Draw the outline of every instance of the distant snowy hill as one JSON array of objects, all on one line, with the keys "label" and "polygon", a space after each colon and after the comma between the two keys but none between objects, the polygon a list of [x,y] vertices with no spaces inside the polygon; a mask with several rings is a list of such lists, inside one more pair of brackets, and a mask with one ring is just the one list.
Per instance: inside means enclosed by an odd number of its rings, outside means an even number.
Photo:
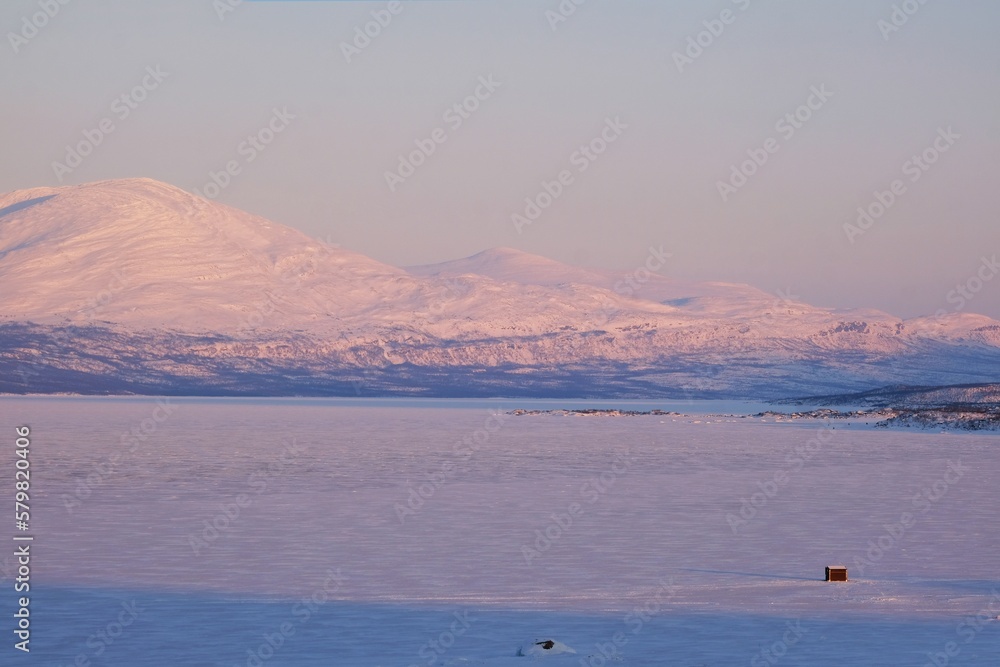
[{"label": "distant snowy hill", "polygon": [[[222,330],[239,325],[270,293],[293,325],[323,316],[322,306],[342,310],[368,303],[368,284],[408,281],[404,272],[352,253],[328,248],[294,230],[150,180],[138,179],[60,188],[44,188],[22,191],[0,198],[0,278],[4,286],[0,307],[3,316],[20,321],[85,323],[95,319],[136,327]],[[339,288],[314,296],[319,274]]]},{"label": "distant snowy hill", "polygon": [[[721,315],[763,313],[774,307],[785,306],[796,310],[809,309],[804,304],[792,303],[780,297],[747,285],[723,283],[693,283],[675,280],[646,270],[638,276],[600,269],[588,269],[570,266],[547,258],[508,248],[493,248],[467,258],[436,264],[406,268],[411,274],[420,276],[451,277],[474,275],[489,277],[497,281],[551,287],[569,284],[576,284],[597,287],[642,300],[680,307],[686,312]],[[663,252],[662,248],[653,250]]]},{"label": "distant snowy hill", "polygon": [[903,408],[910,409],[960,407],[1000,408],[1000,383],[987,383],[932,387],[892,386],[878,388],[864,392],[838,395],[808,397],[783,401],[787,403],[832,406],[860,406],[870,408]]},{"label": "distant snowy hill", "polygon": [[573,267],[513,249],[495,248],[464,259],[403,270],[315,240],[289,228],[148,179],[128,179],[65,187],[22,190],[0,197],[0,392],[81,391],[85,392],[323,394],[360,393],[449,395],[776,396],[854,391],[892,383],[937,384],[992,381],[1000,374],[1000,322],[968,314],[904,321],[879,311],[832,311],[781,298],[745,285],[683,282],[652,273],[631,284],[618,272]]}]

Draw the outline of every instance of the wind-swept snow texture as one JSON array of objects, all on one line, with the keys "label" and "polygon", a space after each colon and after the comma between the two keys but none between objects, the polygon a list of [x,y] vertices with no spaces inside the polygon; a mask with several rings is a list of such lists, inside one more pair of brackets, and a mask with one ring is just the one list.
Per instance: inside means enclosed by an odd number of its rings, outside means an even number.
[{"label": "wind-swept snow texture", "polygon": [[[713,667],[741,665],[925,665],[950,651],[948,665],[1000,665],[1000,597],[997,480],[1000,458],[996,435],[902,433],[706,416],[674,417],[503,416],[482,408],[368,407],[349,401],[36,398],[0,398],[1,429],[12,432],[13,419],[34,425],[32,451],[34,537],[31,582],[32,655],[5,648],[3,665],[70,665],[81,655],[95,665],[255,665],[365,667],[571,665]],[[550,639],[577,652],[530,658],[515,655],[527,644]],[[14,610],[12,557],[0,555],[4,608]],[[824,567],[847,564],[850,582],[824,583]]]}]

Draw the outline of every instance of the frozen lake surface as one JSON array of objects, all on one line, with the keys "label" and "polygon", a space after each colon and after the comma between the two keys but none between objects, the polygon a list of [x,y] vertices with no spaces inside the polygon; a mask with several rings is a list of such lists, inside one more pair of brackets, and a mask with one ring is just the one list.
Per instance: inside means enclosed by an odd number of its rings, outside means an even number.
[{"label": "frozen lake surface", "polygon": [[[710,409],[663,402],[488,402],[172,400],[3,398],[0,405],[12,496],[14,426],[32,426],[31,656],[15,651],[9,628],[0,665],[332,665],[376,667],[423,665],[522,665],[536,662],[514,654],[527,641],[552,638],[574,648],[577,654],[543,656],[542,664],[564,665],[1000,665],[1000,502],[997,498],[1000,436],[888,431],[707,416]],[[494,416],[497,407],[664,409],[690,413],[691,417]],[[15,611],[13,541],[0,554],[4,616]],[[847,564],[851,582],[823,583],[824,565]]]}]

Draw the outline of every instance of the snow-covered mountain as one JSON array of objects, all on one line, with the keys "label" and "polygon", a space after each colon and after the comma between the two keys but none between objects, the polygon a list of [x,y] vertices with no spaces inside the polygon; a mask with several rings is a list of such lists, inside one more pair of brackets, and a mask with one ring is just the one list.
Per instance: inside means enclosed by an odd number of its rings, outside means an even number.
[{"label": "snow-covered mountain", "polygon": [[857,390],[888,383],[931,384],[992,381],[1000,370],[1000,323],[980,316],[956,315],[905,321],[877,311],[835,311],[811,306],[742,285],[681,282],[649,271],[630,277],[612,271],[578,268],[512,249],[492,249],[464,259],[403,270],[315,240],[289,228],[148,179],[127,179],[64,187],[23,190],[0,196],[0,367],[0,390],[249,393],[343,393],[344,387],[382,393],[654,395],[784,395]]},{"label": "snow-covered mountain", "polygon": [[[502,284],[484,277],[449,279],[422,278],[355,253],[325,245],[297,231],[148,179],[130,179],[67,187],[24,190],[0,197],[0,312],[6,319],[51,324],[113,323],[131,328],[209,332],[306,330],[324,335],[389,328],[409,328],[439,335],[519,333],[547,333],[565,322],[591,329],[595,315],[623,307],[620,295],[563,285],[544,289],[526,284]],[[672,308],[646,303],[638,309],[666,315]]]},{"label": "snow-covered mountain", "polygon": [[[693,283],[672,279],[651,271],[643,266],[630,274],[602,269],[590,269],[570,266],[544,257],[508,248],[493,248],[466,258],[435,264],[406,268],[413,275],[437,277],[456,277],[469,274],[488,277],[503,282],[552,287],[569,284],[577,284],[600,288],[645,301],[651,301],[680,308],[686,313],[712,314],[717,316],[750,315],[768,312],[771,308],[783,306],[797,312],[810,307],[778,295],[768,293],[748,285],[715,282]],[[658,257],[666,251],[661,248],[650,248],[653,263],[666,262]]]}]

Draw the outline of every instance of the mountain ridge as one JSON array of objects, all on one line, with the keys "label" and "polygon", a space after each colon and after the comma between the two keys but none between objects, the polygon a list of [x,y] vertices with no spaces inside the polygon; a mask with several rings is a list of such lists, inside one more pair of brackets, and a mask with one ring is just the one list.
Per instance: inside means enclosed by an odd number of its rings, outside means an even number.
[{"label": "mountain ridge", "polygon": [[[88,386],[99,386],[102,367],[135,376],[134,387],[153,364],[165,378],[157,392],[192,381],[238,383],[240,367],[271,391],[322,390],[322,382],[374,371],[397,379],[384,381],[385,392],[440,391],[441,376],[479,391],[517,392],[518,377],[545,385],[545,378],[576,378],[551,382],[555,392],[572,391],[575,385],[628,393],[671,392],[737,395],[767,390],[772,395],[792,395],[819,371],[829,373],[829,393],[862,390],[878,384],[990,380],[1000,372],[1000,322],[967,314],[905,321],[875,310],[834,311],[775,296],[746,285],[683,282],[646,270],[640,283],[624,286],[622,272],[574,267],[512,248],[496,248],[441,264],[399,268],[312,239],[301,232],[149,179],[124,179],[71,186],[22,190],[0,196],[0,367],[16,367],[37,382],[47,374],[68,378],[67,369],[84,374]],[[28,391],[32,383],[7,380],[0,391]],[[264,381],[268,366],[285,381]],[[44,346],[53,356],[43,361],[36,352]],[[469,374],[483,376],[470,384],[463,378]],[[88,366],[84,355],[103,363]],[[64,340],[62,352],[51,340]],[[403,368],[409,379],[398,384]]]}]

